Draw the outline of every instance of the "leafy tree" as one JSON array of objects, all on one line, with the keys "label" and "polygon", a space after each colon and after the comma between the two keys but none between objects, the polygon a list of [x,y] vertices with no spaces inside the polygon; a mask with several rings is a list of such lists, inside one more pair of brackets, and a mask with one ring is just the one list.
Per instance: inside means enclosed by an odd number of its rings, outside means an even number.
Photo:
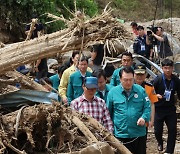
[{"label": "leafy tree", "polygon": [[[29,23],[33,13],[38,15],[40,20],[43,24],[48,21],[53,20],[48,18],[46,18],[48,17],[44,14],[48,12],[53,14],[59,16],[62,14],[65,18],[69,18],[72,17],[69,11],[68,10],[74,12],[74,1],[72,0],[1,0],[0,11],[0,19],[4,24],[5,29],[15,36],[21,36],[25,37],[24,32],[24,28],[27,23]],[[93,16],[98,10],[97,4],[92,0],[77,0],[77,9],[82,11],[84,7],[84,12],[90,16]],[[47,32],[50,33],[58,30],[64,28],[64,24],[62,21],[58,21],[50,24],[45,25],[46,29]]]}]

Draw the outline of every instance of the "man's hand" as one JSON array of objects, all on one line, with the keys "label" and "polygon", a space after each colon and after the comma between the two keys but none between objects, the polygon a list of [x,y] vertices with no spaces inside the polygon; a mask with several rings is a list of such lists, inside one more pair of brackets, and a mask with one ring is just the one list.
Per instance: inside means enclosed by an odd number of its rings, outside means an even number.
[{"label": "man's hand", "polygon": [[64,104],[67,104],[68,102],[67,97],[63,97],[62,100]]},{"label": "man's hand", "polygon": [[155,34],[152,30],[151,33],[152,31],[152,36],[155,36]]},{"label": "man's hand", "polygon": [[149,128],[152,128],[154,125],[154,121],[150,121],[149,124]]},{"label": "man's hand", "polygon": [[163,98],[162,95],[158,94],[155,95],[159,98],[157,99],[162,99]]},{"label": "man's hand", "polygon": [[144,126],[145,124],[145,120],[143,118],[139,118],[137,122],[137,125],[140,126]]}]

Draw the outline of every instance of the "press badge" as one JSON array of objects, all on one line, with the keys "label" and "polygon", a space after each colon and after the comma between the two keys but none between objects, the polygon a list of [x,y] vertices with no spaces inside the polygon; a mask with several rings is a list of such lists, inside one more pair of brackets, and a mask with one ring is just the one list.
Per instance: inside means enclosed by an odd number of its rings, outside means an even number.
[{"label": "press badge", "polygon": [[164,99],[165,97],[166,101],[170,101],[171,94],[171,90],[165,90],[164,95]]},{"label": "press badge", "polygon": [[145,45],[141,45],[141,51],[145,51]]}]

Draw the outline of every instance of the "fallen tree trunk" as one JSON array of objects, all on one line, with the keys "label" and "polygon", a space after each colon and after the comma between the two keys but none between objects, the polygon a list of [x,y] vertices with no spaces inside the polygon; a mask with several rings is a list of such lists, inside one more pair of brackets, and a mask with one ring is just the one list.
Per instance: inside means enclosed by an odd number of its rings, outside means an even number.
[{"label": "fallen tree trunk", "polygon": [[[119,150],[117,151],[121,154],[131,154],[131,153],[122,143],[121,144],[119,140],[115,138],[113,134],[111,133],[104,127],[95,119],[87,115],[86,115],[84,119],[82,119],[83,122],[87,122],[88,123],[97,130],[101,132],[101,133],[104,137],[104,139],[108,141],[108,143],[114,147],[115,148]],[[73,114],[77,116],[80,116],[78,112],[74,112],[73,110]]]},{"label": "fallen tree trunk", "polygon": [[99,141],[95,138],[95,137],[85,125],[78,117],[74,116],[72,118],[73,123],[80,129],[90,142],[90,143],[97,142]]},{"label": "fallen tree trunk", "polygon": [[6,76],[10,78],[15,79],[14,86],[16,82],[17,83],[17,82],[21,84],[24,89],[28,88],[26,89],[36,90],[43,91],[47,91],[43,86],[37,83],[33,80],[27,77],[27,76],[20,73],[16,71],[10,71],[6,73]]},{"label": "fallen tree trunk", "polygon": [[106,39],[117,38],[123,41],[130,37],[130,35],[125,29],[122,24],[119,23],[116,19],[112,18],[110,12],[105,12],[99,16],[87,21],[83,21],[79,22],[79,20],[75,19],[68,23],[68,28],[48,35],[45,35],[35,39],[9,45],[1,49],[0,50],[0,64],[1,70],[0,74],[4,74],[4,72],[11,70],[21,65],[29,63],[36,60],[55,55],[58,53],[63,53],[72,50],[80,50],[86,48],[90,42],[99,41],[105,41]]}]

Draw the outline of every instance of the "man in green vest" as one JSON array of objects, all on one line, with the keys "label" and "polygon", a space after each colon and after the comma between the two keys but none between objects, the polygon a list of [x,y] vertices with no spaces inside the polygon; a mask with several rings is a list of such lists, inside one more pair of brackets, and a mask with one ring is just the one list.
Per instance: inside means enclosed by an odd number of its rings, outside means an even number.
[{"label": "man in green vest", "polygon": [[132,68],[130,67],[123,67],[120,72],[119,74],[121,83],[117,86],[112,88],[109,93],[107,99],[107,106],[109,110],[111,117],[112,120],[114,124],[114,133],[115,137],[119,139],[133,154],[145,154],[146,152],[146,127],[145,123],[150,121],[150,102],[144,88],[143,89],[140,85],[134,84],[134,72]]},{"label": "man in green vest", "polygon": [[123,67],[132,66],[133,62],[133,60],[132,53],[125,51],[127,52],[123,52],[121,56],[121,64],[122,62],[121,66],[122,67],[120,67],[115,70],[114,71],[110,81],[110,85],[115,86],[119,85],[120,83],[119,73],[120,71]]},{"label": "man in green vest", "polygon": [[68,103],[70,104],[72,100],[73,100],[82,95],[83,91],[83,88],[82,87],[85,77],[90,77],[92,73],[88,71],[87,72],[88,64],[88,58],[86,56],[82,56],[79,61],[78,66],[79,70],[78,70],[71,75],[70,76],[68,85],[67,92]]}]

